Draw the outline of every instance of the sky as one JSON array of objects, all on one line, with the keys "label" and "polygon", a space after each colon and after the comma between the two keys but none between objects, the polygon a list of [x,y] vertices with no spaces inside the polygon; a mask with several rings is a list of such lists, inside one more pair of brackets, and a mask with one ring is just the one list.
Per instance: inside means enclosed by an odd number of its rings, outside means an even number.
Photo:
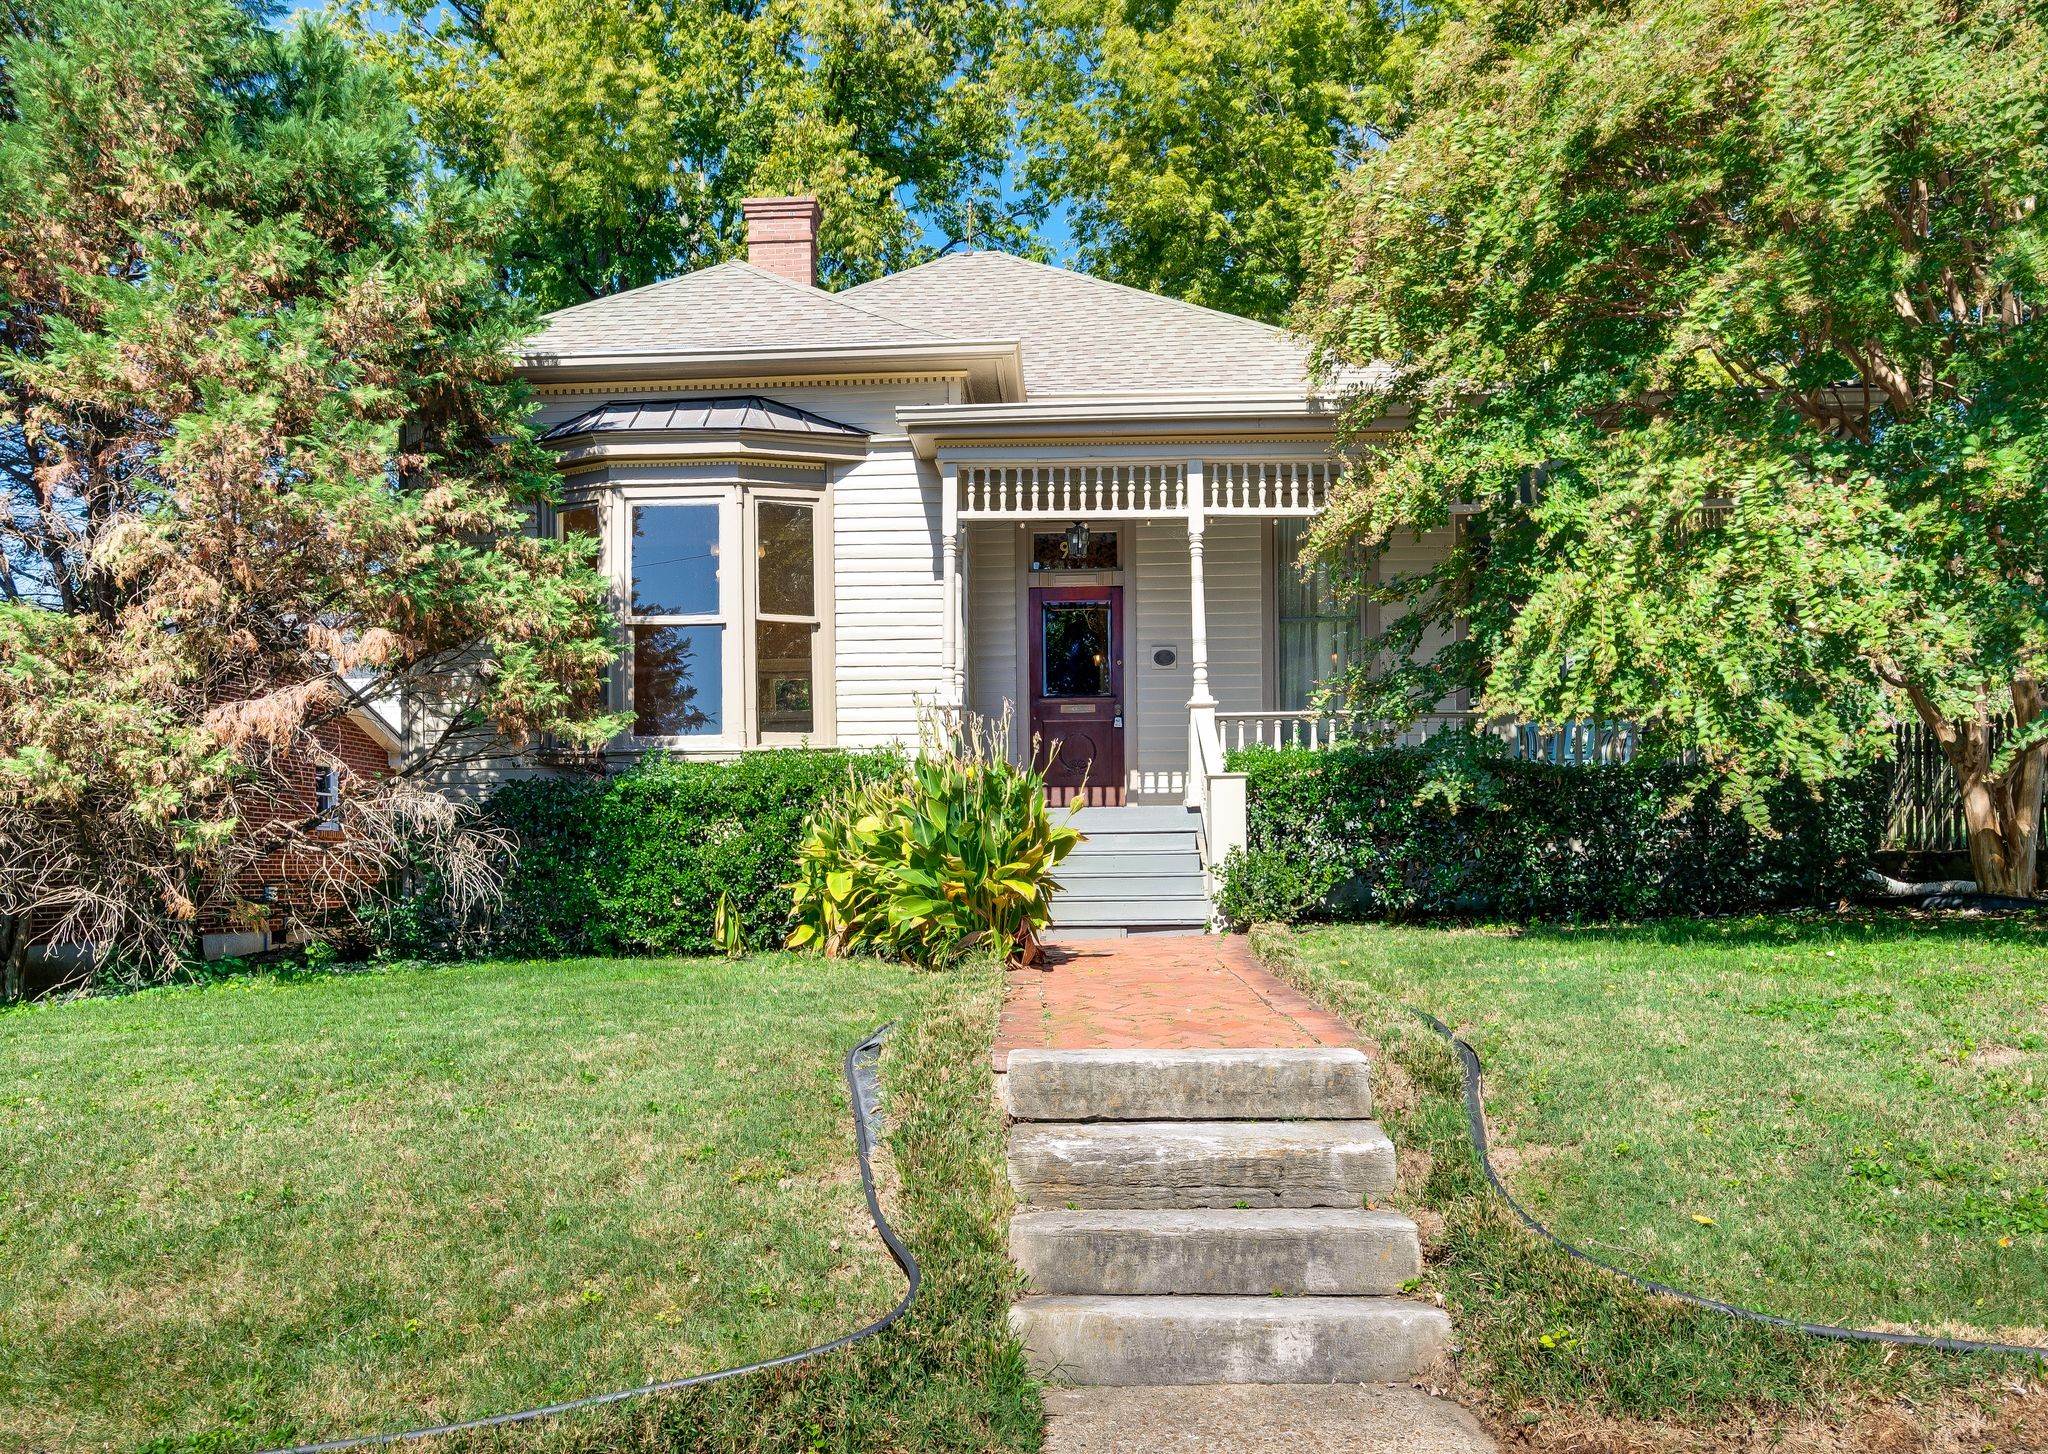
[{"label": "sky", "polygon": [[[1062,205],[1058,206],[1040,229],[1040,237],[1052,251],[1054,261],[1072,267],[1075,248],[1068,209]],[[305,12],[317,12],[323,8],[327,0],[286,0],[286,17]],[[926,228],[927,243],[935,246],[945,240]]]}]

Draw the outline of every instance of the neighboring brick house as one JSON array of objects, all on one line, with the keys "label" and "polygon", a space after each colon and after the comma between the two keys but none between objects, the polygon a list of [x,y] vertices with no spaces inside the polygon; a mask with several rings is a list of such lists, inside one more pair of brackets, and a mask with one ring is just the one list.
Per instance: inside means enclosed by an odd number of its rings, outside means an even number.
[{"label": "neighboring brick house", "polygon": [[400,740],[396,725],[373,703],[365,700],[349,713],[315,732],[323,748],[342,764],[340,770],[310,759],[291,767],[283,806],[269,805],[249,818],[247,832],[273,834],[279,843],[267,857],[238,876],[226,892],[200,906],[201,950],[207,959],[259,953],[294,941],[288,922],[316,923],[341,903],[324,885],[337,875],[336,857],[346,853],[346,839],[338,820],[339,799],[350,777],[366,780],[386,776],[399,762]]}]

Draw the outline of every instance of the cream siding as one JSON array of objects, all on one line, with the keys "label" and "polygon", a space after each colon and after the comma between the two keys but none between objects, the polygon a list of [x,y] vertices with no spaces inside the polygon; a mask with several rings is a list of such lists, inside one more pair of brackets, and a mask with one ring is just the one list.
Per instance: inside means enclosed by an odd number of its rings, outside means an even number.
[{"label": "cream siding", "polygon": [[934,698],[942,688],[943,626],[941,568],[938,546],[939,483],[934,467],[917,462],[907,444],[873,447],[866,461],[836,474],[834,497],[834,556],[837,668],[834,675],[839,743],[856,748],[916,738],[918,697]]},{"label": "cream siding", "polygon": [[[1377,578],[1383,581],[1417,574],[1442,562],[1449,552],[1453,538],[1451,529],[1447,528],[1428,532],[1398,532],[1383,548],[1376,567]],[[1396,604],[1374,606],[1368,617],[1368,631],[1375,635],[1382,634],[1405,614],[1406,607]],[[1423,638],[1423,654],[1426,658],[1454,638],[1440,629],[1434,629]],[[1462,710],[1465,703],[1448,698],[1437,705],[1440,711]]]},{"label": "cream siding", "polygon": [[971,710],[994,720],[1011,713],[1015,746],[1028,746],[1029,728],[1017,703],[1022,686],[1020,651],[1019,530],[1011,523],[967,526],[964,551],[967,586],[966,648],[967,703]]}]

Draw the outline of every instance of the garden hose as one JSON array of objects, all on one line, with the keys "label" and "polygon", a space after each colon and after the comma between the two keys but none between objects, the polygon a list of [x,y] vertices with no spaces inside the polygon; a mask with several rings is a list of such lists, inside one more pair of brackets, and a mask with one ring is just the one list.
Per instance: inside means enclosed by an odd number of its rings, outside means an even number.
[{"label": "garden hose", "polygon": [[1412,1006],[1406,1007],[1452,1046],[1461,1063],[1464,1101],[1469,1133],[1486,1181],[1526,1228],[1561,1249],[1564,1253],[1646,1291],[1731,1317],[1830,1339],[1914,1347],[1947,1352],[2006,1354],[2048,1360],[2048,1348],[1818,1324],[1769,1314],[1675,1288],[1617,1267],[1564,1240],[1523,1208],[1509,1192],[1491,1162],[1485,1118],[1481,1062],[1472,1047],[1437,1018]]},{"label": "garden hose", "polygon": [[335,1454],[339,1451],[385,1446],[450,1434],[518,1424],[661,1393],[693,1387],[806,1361],[847,1347],[891,1327],[911,1306],[922,1282],[918,1262],[895,1233],[880,1208],[871,1162],[879,1100],[876,1072],[882,1044],[895,1026],[884,1024],[846,1054],[844,1071],[853,1107],[858,1159],[869,1216],[908,1284],[900,1301],[880,1319],[826,1343],[758,1362],[522,1410],[396,1432],[352,1437],[269,1450],[263,1454]]}]

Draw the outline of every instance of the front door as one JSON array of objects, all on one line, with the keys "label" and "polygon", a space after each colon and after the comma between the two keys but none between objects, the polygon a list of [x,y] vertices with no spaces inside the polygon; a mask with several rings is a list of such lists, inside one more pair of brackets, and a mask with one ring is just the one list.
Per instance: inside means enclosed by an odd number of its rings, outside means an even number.
[{"label": "front door", "polygon": [[1032,587],[1029,608],[1031,639],[1030,724],[1041,764],[1051,755],[1047,777],[1049,797],[1056,804],[1068,804],[1084,786],[1089,805],[1121,805],[1124,800],[1122,587]]}]

